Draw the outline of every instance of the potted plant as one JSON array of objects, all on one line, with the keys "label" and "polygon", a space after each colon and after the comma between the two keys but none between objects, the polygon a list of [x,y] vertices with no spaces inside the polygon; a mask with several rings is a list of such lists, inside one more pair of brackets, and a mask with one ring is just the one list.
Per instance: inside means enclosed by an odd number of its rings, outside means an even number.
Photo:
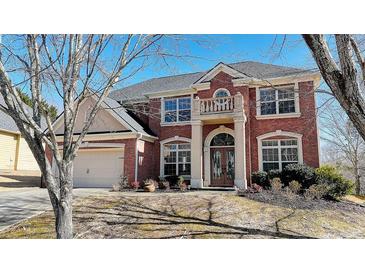
[{"label": "potted plant", "polygon": [[144,181],[144,191],[147,192],[154,192],[156,189],[157,182],[155,180],[151,179],[148,179]]}]

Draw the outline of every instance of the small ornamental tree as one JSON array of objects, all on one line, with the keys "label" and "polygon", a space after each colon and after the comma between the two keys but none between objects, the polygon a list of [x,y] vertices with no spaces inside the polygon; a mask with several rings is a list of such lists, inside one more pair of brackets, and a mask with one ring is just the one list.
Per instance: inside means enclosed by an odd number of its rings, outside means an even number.
[{"label": "small ornamental tree", "polygon": [[[73,161],[80,146],[104,100],[116,84],[132,76],[147,65],[148,61],[154,56],[164,56],[162,42],[165,37],[161,35],[83,35],[76,34],[63,35],[5,35],[1,37],[0,52],[0,94],[3,98],[5,103],[0,105],[0,110],[5,112],[12,117],[22,135],[28,144],[37,162],[47,186],[55,217],[57,238],[73,238],[72,213]],[[62,154],[59,149],[52,123],[52,109],[45,99],[50,96],[59,96],[63,107],[64,132]],[[74,135],[75,123],[81,103],[89,97],[95,95],[97,99],[87,116],[80,134]],[[51,151],[59,173],[57,180],[45,153],[44,143]],[[29,96],[24,96],[18,87],[25,87],[30,91]],[[48,128],[46,133],[40,124],[43,118]],[[25,106],[24,101],[30,106],[31,110]]]}]

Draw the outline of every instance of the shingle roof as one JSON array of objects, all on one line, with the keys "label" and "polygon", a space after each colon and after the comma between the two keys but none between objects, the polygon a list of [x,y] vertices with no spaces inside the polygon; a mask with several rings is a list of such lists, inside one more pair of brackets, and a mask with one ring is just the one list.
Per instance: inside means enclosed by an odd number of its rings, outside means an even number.
[{"label": "shingle roof", "polygon": [[105,98],[104,103],[109,107],[130,126],[138,132],[143,134],[150,135],[154,136],[154,135],[149,129],[149,128],[143,125],[134,119],[127,110],[118,103],[118,102],[111,98]]},{"label": "shingle roof", "polygon": [[[16,124],[12,118],[12,117],[7,114],[1,110],[0,111],[0,129],[2,129],[15,132],[19,132],[19,130]],[[45,119],[41,119],[41,129],[45,130],[47,126],[46,123]],[[0,95],[0,104],[6,107],[6,104],[2,95]],[[32,109],[26,105],[25,107],[29,109],[28,110],[31,114],[32,110]]]},{"label": "shingle roof", "polygon": [[[146,94],[164,91],[184,89],[188,89],[191,85],[207,73],[206,71],[204,72],[199,72],[151,79],[114,91],[109,96],[117,101],[121,101],[131,99],[144,99]],[[228,64],[227,65],[248,76],[260,79],[276,78],[277,77],[289,76],[297,74],[314,73],[308,70],[262,63],[249,61]]]},{"label": "shingle roof", "polygon": [[[10,131],[17,132],[19,131],[13,119],[7,114],[4,111],[0,110],[0,129],[2,129]],[[0,105],[6,106],[4,99],[1,94],[0,96]]]}]

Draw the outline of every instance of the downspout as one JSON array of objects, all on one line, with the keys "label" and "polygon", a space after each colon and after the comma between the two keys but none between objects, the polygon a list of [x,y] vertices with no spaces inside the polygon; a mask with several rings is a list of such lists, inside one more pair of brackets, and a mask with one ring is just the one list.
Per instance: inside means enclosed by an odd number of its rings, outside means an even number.
[{"label": "downspout", "polygon": [[138,137],[136,138],[135,155],[135,168],[134,181],[138,181],[138,141],[142,138],[142,134],[140,133],[138,133]]}]

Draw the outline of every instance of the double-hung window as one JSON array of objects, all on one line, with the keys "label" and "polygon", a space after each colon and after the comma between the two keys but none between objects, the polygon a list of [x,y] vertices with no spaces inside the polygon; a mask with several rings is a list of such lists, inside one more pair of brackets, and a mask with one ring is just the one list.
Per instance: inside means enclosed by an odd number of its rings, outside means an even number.
[{"label": "double-hung window", "polygon": [[164,122],[167,123],[183,122],[190,121],[191,119],[191,98],[189,97],[180,97],[182,98],[166,99],[164,101]]},{"label": "double-hung window", "polygon": [[191,172],[191,151],[190,144],[188,143],[173,144],[169,143],[164,145],[163,149],[164,165],[164,175],[166,176],[175,175],[179,175],[177,176],[183,175],[190,176]]},{"label": "double-hung window", "polygon": [[294,86],[286,86],[279,89],[267,88],[260,89],[260,115],[273,115],[278,114],[295,113],[296,111],[295,95]]},{"label": "double-hung window", "polygon": [[285,166],[289,164],[298,163],[298,143],[297,139],[288,139],[284,140],[262,140],[262,167],[264,171],[275,170],[282,170]]}]

